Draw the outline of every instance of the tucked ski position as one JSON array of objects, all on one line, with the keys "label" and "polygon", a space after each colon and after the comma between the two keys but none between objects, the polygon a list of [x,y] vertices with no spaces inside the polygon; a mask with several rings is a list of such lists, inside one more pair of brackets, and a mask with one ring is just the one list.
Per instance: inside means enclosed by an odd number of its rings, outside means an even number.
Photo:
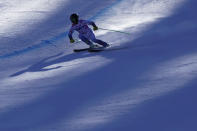
[{"label": "tucked ski position", "polygon": [[70,17],[71,23],[72,21],[72,26],[69,31],[68,35],[70,40],[70,43],[74,43],[75,41],[72,36],[73,32],[76,31],[79,33],[79,38],[88,45],[90,46],[90,49],[93,49],[97,47],[97,46],[93,44],[93,42],[103,46],[103,47],[107,47],[110,45],[105,42],[101,40],[97,39],[96,38],[91,28],[88,27],[88,25],[92,25],[93,27],[93,31],[98,30],[98,28],[94,22],[93,21],[83,20],[78,18],[80,17],[76,14],[72,14]]}]

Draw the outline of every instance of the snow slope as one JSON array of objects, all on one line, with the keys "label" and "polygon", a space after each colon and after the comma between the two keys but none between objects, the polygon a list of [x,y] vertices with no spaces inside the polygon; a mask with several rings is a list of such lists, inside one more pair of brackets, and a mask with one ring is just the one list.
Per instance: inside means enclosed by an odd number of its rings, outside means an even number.
[{"label": "snow slope", "polygon": [[[0,3],[0,38],[1,42],[0,47],[0,130],[5,131],[123,131],[142,131],[146,130],[151,131],[197,131],[196,123],[197,119],[196,91],[197,59],[197,40],[196,36],[197,32],[196,0],[102,0],[98,1],[94,0],[90,1],[86,0],[81,1],[73,0],[31,0],[27,1],[23,0],[5,0]],[[122,33],[101,30],[96,33],[97,37],[106,41],[117,49],[96,53],[80,52],[82,53],[73,53],[71,49],[87,47],[84,43],[70,44],[66,35],[70,26],[69,15],[75,11],[83,18],[95,21],[98,27],[129,32],[130,36]],[[73,35],[77,38],[77,32]]]}]

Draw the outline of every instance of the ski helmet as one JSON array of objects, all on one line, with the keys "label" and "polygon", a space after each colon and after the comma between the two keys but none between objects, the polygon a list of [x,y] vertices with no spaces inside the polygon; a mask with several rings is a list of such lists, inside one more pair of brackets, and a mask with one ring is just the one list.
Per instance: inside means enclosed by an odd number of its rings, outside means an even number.
[{"label": "ski helmet", "polygon": [[75,13],[74,13],[70,15],[70,19],[72,22],[76,20],[78,21],[79,16]]}]

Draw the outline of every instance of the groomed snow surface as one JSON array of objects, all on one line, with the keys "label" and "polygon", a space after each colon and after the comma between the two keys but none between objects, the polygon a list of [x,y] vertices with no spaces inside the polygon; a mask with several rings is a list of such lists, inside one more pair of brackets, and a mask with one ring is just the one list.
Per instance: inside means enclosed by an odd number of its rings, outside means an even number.
[{"label": "groomed snow surface", "polygon": [[[197,131],[197,87],[197,15],[196,0],[27,0],[2,0],[0,3],[0,118],[0,131]],[[100,30],[95,33],[97,37],[111,44],[111,49],[102,52],[92,53],[87,52],[73,53],[72,49],[88,47],[82,42],[74,44],[70,44],[67,34],[71,24],[69,20],[69,15],[74,12],[78,13],[81,18],[92,20],[101,28],[116,30],[129,33],[129,34],[104,30]],[[74,33],[74,38],[77,39],[77,33]]]}]

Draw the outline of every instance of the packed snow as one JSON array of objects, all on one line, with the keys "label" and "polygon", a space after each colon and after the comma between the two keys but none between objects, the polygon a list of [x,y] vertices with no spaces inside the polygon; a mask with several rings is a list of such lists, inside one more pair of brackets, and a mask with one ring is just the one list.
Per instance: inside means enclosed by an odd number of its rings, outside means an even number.
[{"label": "packed snow", "polygon": [[[195,101],[197,98],[196,78],[197,74],[197,22],[196,9],[197,1],[193,0],[101,0],[32,0],[4,0],[0,2],[0,105],[0,131],[146,131],[196,131],[197,127],[196,123],[197,119],[197,105]],[[86,51],[77,53],[73,53],[73,49],[87,48],[86,44],[80,41],[73,44],[69,44],[68,33],[71,23],[68,17],[73,13],[78,13],[80,18],[94,21],[100,29],[94,33],[98,38],[107,42],[112,46],[101,52],[90,53]],[[74,39],[79,40],[77,33],[74,33]]]}]

